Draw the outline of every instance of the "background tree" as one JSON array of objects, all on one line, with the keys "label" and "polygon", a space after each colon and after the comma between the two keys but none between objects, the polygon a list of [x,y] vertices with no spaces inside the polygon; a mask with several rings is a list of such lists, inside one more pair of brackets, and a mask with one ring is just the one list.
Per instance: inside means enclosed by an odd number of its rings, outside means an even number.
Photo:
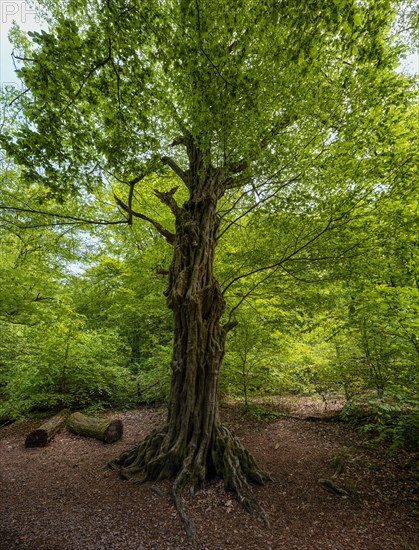
[{"label": "background tree", "polygon": [[55,214],[50,210],[59,206],[45,196],[46,189],[36,183],[22,188],[19,172],[5,164],[2,173],[2,202],[0,206],[0,233],[2,240],[0,267],[1,292],[0,297],[0,420],[9,421],[29,412],[53,409],[65,406],[79,407],[105,404],[122,405],[122,398],[135,395],[133,383],[125,366],[125,348],[114,327],[88,326],[87,319],[75,311],[72,284],[74,276],[69,274],[81,268],[78,253],[88,247],[86,232],[81,234],[77,230],[83,221],[77,217],[77,212],[61,208],[61,214]]},{"label": "background tree", "polygon": [[87,260],[90,266],[84,272],[72,278],[71,290],[74,305],[78,312],[86,317],[90,329],[96,330],[102,328],[116,329],[127,347],[126,366],[135,378],[137,386],[138,402],[144,402],[167,398],[170,384],[170,371],[169,367],[172,342],[172,318],[160,297],[167,283],[165,276],[160,273],[168,262],[166,248],[161,239],[149,234],[141,222],[131,227],[129,232],[122,230],[116,235],[115,229],[110,229],[97,244],[96,250]]}]

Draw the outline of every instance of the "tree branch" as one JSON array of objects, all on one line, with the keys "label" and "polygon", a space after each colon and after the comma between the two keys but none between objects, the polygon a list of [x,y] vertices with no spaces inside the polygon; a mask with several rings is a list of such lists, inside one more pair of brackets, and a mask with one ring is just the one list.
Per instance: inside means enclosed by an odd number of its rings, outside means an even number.
[{"label": "tree branch", "polygon": [[239,162],[235,164],[231,163],[227,167],[229,172],[233,174],[238,174],[249,168],[249,162],[243,159]]},{"label": "tree branch", "polygon": [[165,156],[161,158],[161,162],[165,165],[167,165],[172,169],[175,174],[179,176],[188,188],[190,187],[190,179],[188,173],[184,171],[178,166],[174,160],[169,157]]},{"label": "tree branch", "polygon": [[130,190],[129,188],[128,202],[128,206],[129,210],[128,215],[128,224],[132,226],[132,216],[133,218],[132,211],[132,202],[134,191],[135,185],[139,179],[140,178],[135,178],[129,182]]},{"label": "tree branch", "polygon": [[[12,212],[18,212],[50,216],[55,218],[59,218],[82,224],[107,225],[125,224],[128,223],[127,220],[118,220],[114,221],[101,219],[95,220],[77,217],[75,216],[65,215],[44,211],[27,208],[13,207],[0,204],[0,210],[4,210]],[[65,225],[64,223],[59,225]]]},{"label": "tree branch", "polygon": [[24,90],[15,97],[13,99],[8,105],[11,106],[18,100],[29,91],[29,88],[27,88]]},{"label": "tree branch", "polygon": [[223,291],[223,295],[234,283],[241,279],[263,271],[270,270],[275,270],[283,264],[292,259],[300,252],[305,249],[318,239],[325,233],[329,230],[333,222],[333,217],[331,216],[325,227],[321,231],[317,233],[310,239],[298,248],[286,256],[284,256],[278,261],[270,265],[258,268],[246,273],[233,278]]},{"label": "tree branch", "polygon": [[277,266],[273,272],[268,274],[262,279],[255,284],[247,293],[245,293],[235,306],[230,310],[228,323],[226,325],[231,324],[231,320],[233,313],[243,302],[246,298],[256,290],[256,288],[268,279],[278,270],[280,266]]},{"label": "tree branch", "polygon": [[237,326],[238,325],[238,321],[234,320],[235,321],[230,321],[224,324],[222,328],[224,329],[225,333],[227,333]]},{"label": "tree branch", "polygon": [[[250,163],[248,160],[243,159],[237,163],[229,163],[226,167],[233,173],[239,174],[244,171],[249,167]],[[257,188],[262,187],[271,181],[273,177],[277,176],[279,174],[284,170],[291,165],[294,159],[290,159],[285,165],[274,172],[275,173],[257,185]],[[240,187],[245,183],[247,178],[241,181],[240,178],[230,177],[226,185],[226,189],[232,189]],[[312,136],[302,148],[300,152],[304,152],[308,146],[312,143],[319,137],[320,133],[318,132]],[[313,158],[309,166],[313,166],[315,161],[324,153],[324,146],[319,153]],[[266,138],[262,138],[261,145],[262,148],[266,146],[264,142]],[[287,128],[288,122],[284,127],[280,127],[281,130]],[[271,128],[271,135],[274,137],[275,133]],[[294,160],[297,161],[299,157],[296,155]],[[303,174],[306,171],[302,170],[299,174]]]},{"label": "tree branch", "polygon": [[[234,225],[242,218],[244,217],[252,211],[260,207],[260,205],[266,202],[277,195],[279,192],[292,183],[296,181],[301,177],[302,172],[294,177],[284,182],[281,182],[281,185],[273,192],[255,203],[241,214],[233,220],[227,224],[227,225],[220,233],[217,237],[217,241]],[[234,204],[236,205],[247,193],[243,193],[237,200]],[[224,216],[221,217],[224,218]]]},{"label": "tree branch", "polygon": [[175,194],[179,187],[176,187],[171,189],[171,190],[167,192],[162,192],[154,189],[155,196],[164,204],[169,207],[173,214],[174,214],[177,218],[183,209],[178,205],[174,197],[174,193]]},{"label": "tree branch", "polygon": [[107,57],[95,64],[90,70],[87,75],[82,82],[74,96],[69,102],[61,111],[59,114],[60,118],[66,112],[75,101],[91,77],[97,69],[106,65],[111,59],[111,50],[109,46],[108,54]]},{"label": "tree branch", "polygon": [[11,55],[13,59],[16,59],[20,61],[31,62],[35,62],[35,59],[31,58],[23,57],[16,55],[15,56],[14,50],[15,52],[14,48]]},{"label": "tree branch", "polygon": [[171,232],[164,228],[161,224],[145,215],[141,213],[134,211],[130,206],[125,203],[118,197],[114,194],[115,199],[118,205],[126,212],[131,216],[133,216],[148,222],[149,223],[154,226],[157,231],[171,244],[173,244],[175,240],[175,234]]},{"label": "tree branch", "polygon": [[173,147],[180,145],[182,145],[187,146],[188,142],[187,138],[185,136],[181,135],[178,136],[178,137],[174,139],[172,143],[170,145]]}]

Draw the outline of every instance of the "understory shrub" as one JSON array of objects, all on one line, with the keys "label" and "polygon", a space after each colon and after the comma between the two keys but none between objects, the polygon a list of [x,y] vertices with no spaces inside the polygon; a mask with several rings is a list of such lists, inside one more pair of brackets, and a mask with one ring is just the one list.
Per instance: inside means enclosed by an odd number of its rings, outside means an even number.
[{"label": "understory shrub", "polygon": [[128,369],[124,367],[124,352],[120,337],[113,330],[88,331],[77,325],[65,326],[57,323],[53,325],[21,326],[15,328],[15,342],[19,342],[19,346],[15,346],[14,352],[4,358],[8,368],[7,382],[2,388],[2,401],[0,405],[0,419],[13,420],[32,411],[53,410],[63,407],[84,408],[100,402],[103,406],[119,406],[135,399],[135,382]]},{"label": "understory shrub", "polygon": [[341,413],[341,418],[360,430],[361,433],[373,435],[372,442],[389,441],[391,450],[403,445],[409,449],[415,450],[419,448],[419,401],[413,398],[397,395],[388,395],[381,398],[372,398],[352,400],[346,403]]}]

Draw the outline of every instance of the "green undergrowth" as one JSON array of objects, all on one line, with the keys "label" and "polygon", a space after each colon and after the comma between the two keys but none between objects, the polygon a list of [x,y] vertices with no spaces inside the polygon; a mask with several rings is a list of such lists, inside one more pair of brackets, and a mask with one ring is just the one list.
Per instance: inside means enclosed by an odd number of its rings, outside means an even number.
[{"label": "green undergrowth", "polygon": [[361,433],[371,436],[368,441],[373,444],[383,442],[389,443],[391,451],[401,447],[411,450],[419,450],[419,403],[418,399],[395,395],[389,395],[381,398],[372,397],[365,399],[351,400],[346,403],[341,413],[341,418],[349,423]]},{"label": "green undergrowth", "polygon": [[282,411],[276,410],[273,406],[268,404],[250,403],[245,406],[243,410],[243,414],[244,416],[255,420],[259,422],[272,422],[278,419],[286,417],[286,413]]}]

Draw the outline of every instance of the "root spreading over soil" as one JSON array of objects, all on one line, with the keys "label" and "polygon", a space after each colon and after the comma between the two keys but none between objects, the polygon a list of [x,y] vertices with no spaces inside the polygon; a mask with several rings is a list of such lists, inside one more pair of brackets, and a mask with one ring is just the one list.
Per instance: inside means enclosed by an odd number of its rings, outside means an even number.
[{"label": "root spreading over soil", "polygon": [[[169,430],[167,424],[161,428],[155,430],[137,445],[109,462],[111,468],[118,471],[122,477],[128,480],[135,480],[141,483],[148,481],[159,481],[174,479],[171,494],[176,508],[184,523],[189,540],[195,540],[195,526],[184,509],[182,502],[182,497],[185,486],[189,484],[193,492],[202,488],[208,474],[207,468],[202,467],[202,460],[192,447],[186,458],[172,449],[166,450],[165,441]],[[227,427],[221,425],[216,427],[214,435],[209,467],[212,471],[210,477],[217,476],[223,480],[226,491],[231,491],[238,499],[247,511],[255,514],[262,519],[267,526],[269,525],[268,517],[256,499],[249,485],[249,480],[262,486],[270,479],[269,475],[258,467],[253,457]],[[196,465],[193,461],[197,458]]]},{"label": "root spreading over soil", "polygon": [[[226,424],[238,434],[237,443],[242,443],[271,475],[273,482],[252,488],[257,501],[266,511],[270,520],[269,528],[254,516],[248,514],[230,492],[226,492],[222,481],[205,484],[195,495],[185,493],[183,506],[196,528],[197,547],[203,550],[232,549],[311,550],[315,549],[412,550],[419,549],[417,471],[417,456],[403,451],[389,457],[383,448],[366,448],[361,438],[346,425],[327,422],[303,422],[295,418],[279,419],[271,423],[259,423],[242,417],[236,407],[224,407],[223,414]],[[173,485],[168,481],[139,484],[121,481],[117,473],[107,469],[106,463],[164,424],[165,412],[157,409],[143,408],[110,416],[120,418],[124,424],[124,439],[110,445],[62,431],[44,448],[24,449],[25,437],[40,421],[22,421],[0,429],[0,549],[19,548],[35,550],[157,549],[185,550],[191,547],[173,503]],[[341,496],[324,490],[318,479],[330,479],[345,491]],[[304,410],[300,401],[292,412],[298,415],[316,412],[310,402]],[[241,480],[232,480],[230,485],[226,475],[226,486],[228,490]]]}]

